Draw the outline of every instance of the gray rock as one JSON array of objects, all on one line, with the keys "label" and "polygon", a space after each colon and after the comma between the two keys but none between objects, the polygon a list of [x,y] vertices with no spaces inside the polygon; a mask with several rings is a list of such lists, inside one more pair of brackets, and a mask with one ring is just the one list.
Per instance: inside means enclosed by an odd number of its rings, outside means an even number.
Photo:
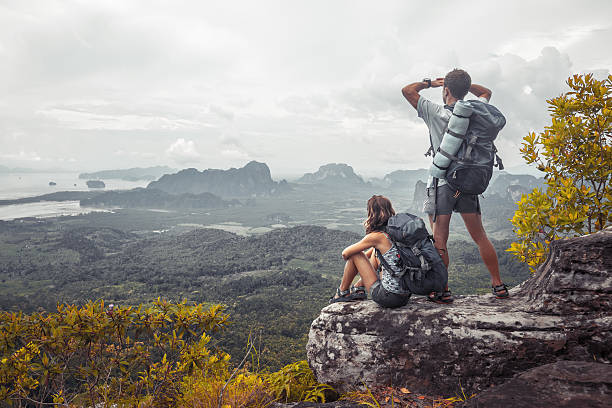
[{"label": "gray rock", "polygon": [[612,304],[612,228],[608,228],[604,231],[578,238],[554,242],[549,257],[533,278],[527,281],[522,285],[520,294],[526,298],[524,310],[569,316],[579,313],[604,313],[609,317]]},{"label": "gray rock", "polygon": [[454,305],[438,305],[419,298],[400,309],[385,309],[370,301],[355,303],[338,303],[326,306],[312,323],[307,346],[307,358],[318,380],[331,385],[341,392],[365,386],[382,385],[404,386],[420,393],[439,395],[454,395],[462,387],[468,392],[478,392],[492,385],[501,384],[522,371],[560,360],[597,361],[609,364],[612,345],[612,317],[610,313],[612,249],[612,229],[592,235],[553,243],[550,258],[535,276],[511,291],[511,299],[497,300],[492,295],[470,296],[456,299]]},{"label": "gray rock", "polygon": [[213,169],[208,169],[201,172],[194,168],[184,169],[174,174],[165,174],[158,180],[150,183],[146,188],[161,190],[171,194],[180,194],[189,193],[194,194],[211,193],[225,198],[265,196],[282,193],[291,190],[286,181],[276,182],[272,180],[269,167],[264,163],[252,161],[240,169],[232,168],[227,170]]},{"label": "gray rock", "polygon": [[304,174],[297,182],[299,183],[312,184],[322,184],[335,186],[356,185],[364,185],[365,183],[361,176],[356,175],[352,167],[343,163],[329,163],[331,164],[322,165],[317,172]]},{"label": "gray rock", "polygon": [[551,407],[566,408],[588,407],[593,408],[609,408],[612,404],[612,365],[592,362],[560,361],[529,370],[501,385],[488,389],[466,403],[464,408],[490,408],[501,407],[524,408],[547,408]]}]

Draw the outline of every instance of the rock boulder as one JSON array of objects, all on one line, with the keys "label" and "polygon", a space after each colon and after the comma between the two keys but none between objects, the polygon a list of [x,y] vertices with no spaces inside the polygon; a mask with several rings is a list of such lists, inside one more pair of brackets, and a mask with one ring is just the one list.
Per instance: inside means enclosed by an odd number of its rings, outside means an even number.
[{"label": "rock boulder", "polygon": [[319,381],[332,385],[341,392],[373,385],[405,386],[415,391],[437,395],[454,395],[461,387],[468,392],[480,392],[492,385],[500,384],[527,370],[560,360],[570,360],[609,363],[612,346],[612,317],[610,310],[612,295],[612,229],[587,236],[553,243],[549,258],[533,277],[518,287],[511,289],[511,299],[497,300],[492,295],[470,296],[456,299],[453,305],[438,305],[416,297],[407,306],[397,309],[384,309],[371,301],[332,304],[324,308],[312,324],[307,345],[307,358]]},{"label": "rock boulder", "polygon": [[464,408],[484,408],[501,407],[524,408],[575,408],[579,407],[600,408],[607,408],[611,406],[612,398],[612,365],[592,362],[560,361],[529,370],[501,385],[488,389],[467,402]]}]

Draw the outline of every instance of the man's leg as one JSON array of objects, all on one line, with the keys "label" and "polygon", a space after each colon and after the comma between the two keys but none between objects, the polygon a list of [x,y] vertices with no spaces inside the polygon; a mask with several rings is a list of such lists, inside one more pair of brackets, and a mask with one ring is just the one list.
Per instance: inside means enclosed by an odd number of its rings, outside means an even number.
[{"label": "man's leg", "polygon": [[494,248],[487,236],[482,224],[481,215],[478,213],[460,213],[463,219],[466,227],[472,238],[478,246],[481,257],[491,276],[492,284],[494,286],[502,285],[502,281],[500,277],[498,259]]},{"label": "man's leg", "polygon": [[[456,199],[451,192],[447,185],[438,186],[438,192],[431,188],[426,189],[427,194],[424,205],[423,211],[428,214],[434,240],[434,244],[447,268],[449,264],[449,257],[447,247],[447,243],[449,235],[449,227],[453,209]],[[443,293],[431,293],[429,298],[439,303],[451,303],[453,299],[447,285]],[[435,224],[433,221],[433,213],[437,213]]]},{"label": "man's leg", "polygon": [[[430,224],[433,232],[434,244],[447,268],[449,264],[449,257],[447,249],[447,243],[449,235],[449,228],[451,216],[453,214],[445,214],[441,215],[437,215],[435,224],[433,221],[433,216],[429,215]],[[429,295],[431,299],[436,296],[440,296],[436,303],[453,303],[453,298],[447,284],[445,288],[445,292],[436,294],[435,292]]]},{"label": "man's leg", "polygon": [[433,232],[434,241],[434,245],[440,254],[445,265],[448,267],[449,263],[449,258],[447,248],[447,243],[449,235],[449,229],[451,214],[436,215],[436,223],[433,222],[433,216],[429,215],[430,224]]}]

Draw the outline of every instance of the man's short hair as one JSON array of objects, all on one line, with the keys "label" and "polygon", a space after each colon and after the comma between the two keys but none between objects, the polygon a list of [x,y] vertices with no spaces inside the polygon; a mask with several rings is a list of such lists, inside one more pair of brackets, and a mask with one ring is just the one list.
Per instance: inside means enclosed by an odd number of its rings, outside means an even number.
[{"label": "man's short hair", "polygon": [[450,92],[455,98],[459,99],[463,99],[467,94],[470,88],[471,84],[471,78],[469,74],[464,70],[455,68],[446,75],[444,79],[444,86],[448,88]]}]

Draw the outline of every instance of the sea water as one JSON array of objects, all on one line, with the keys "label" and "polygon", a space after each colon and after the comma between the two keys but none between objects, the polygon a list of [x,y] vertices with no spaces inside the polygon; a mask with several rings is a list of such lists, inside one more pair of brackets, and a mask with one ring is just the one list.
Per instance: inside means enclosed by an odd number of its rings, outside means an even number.
[{"label": "sea water", "polygon": [[85,214],[92,212],[113,212],[110,210],[95,208],[81,207],[79,201],[64,201],[60,202],[52,201],[47,201],[43,202],[12,205],[4,205],[0,206],[0,220],[7,221],[26,217],[45,218],[61,216]]},{"label": "sea water", "polygon": [[[78,178],[78,173],[0,173],[0,200],[9,200],[42,195],[62,191],[101,191],[130,189],[140,187],[146,187],[148,181],[103,180],[106,185],[106,189],[89,189],[86,184],[86,180]],[[8,205],[0,205],[0,220],[10,220],[25,217],[38,217],[43,218],[64,215],[74,215],[105,210],[81,207],[78,201],[65,201],[61,202],[49,201],[48,202]],[[57,184],[53,186],[49,186],[50,181]]]}]

